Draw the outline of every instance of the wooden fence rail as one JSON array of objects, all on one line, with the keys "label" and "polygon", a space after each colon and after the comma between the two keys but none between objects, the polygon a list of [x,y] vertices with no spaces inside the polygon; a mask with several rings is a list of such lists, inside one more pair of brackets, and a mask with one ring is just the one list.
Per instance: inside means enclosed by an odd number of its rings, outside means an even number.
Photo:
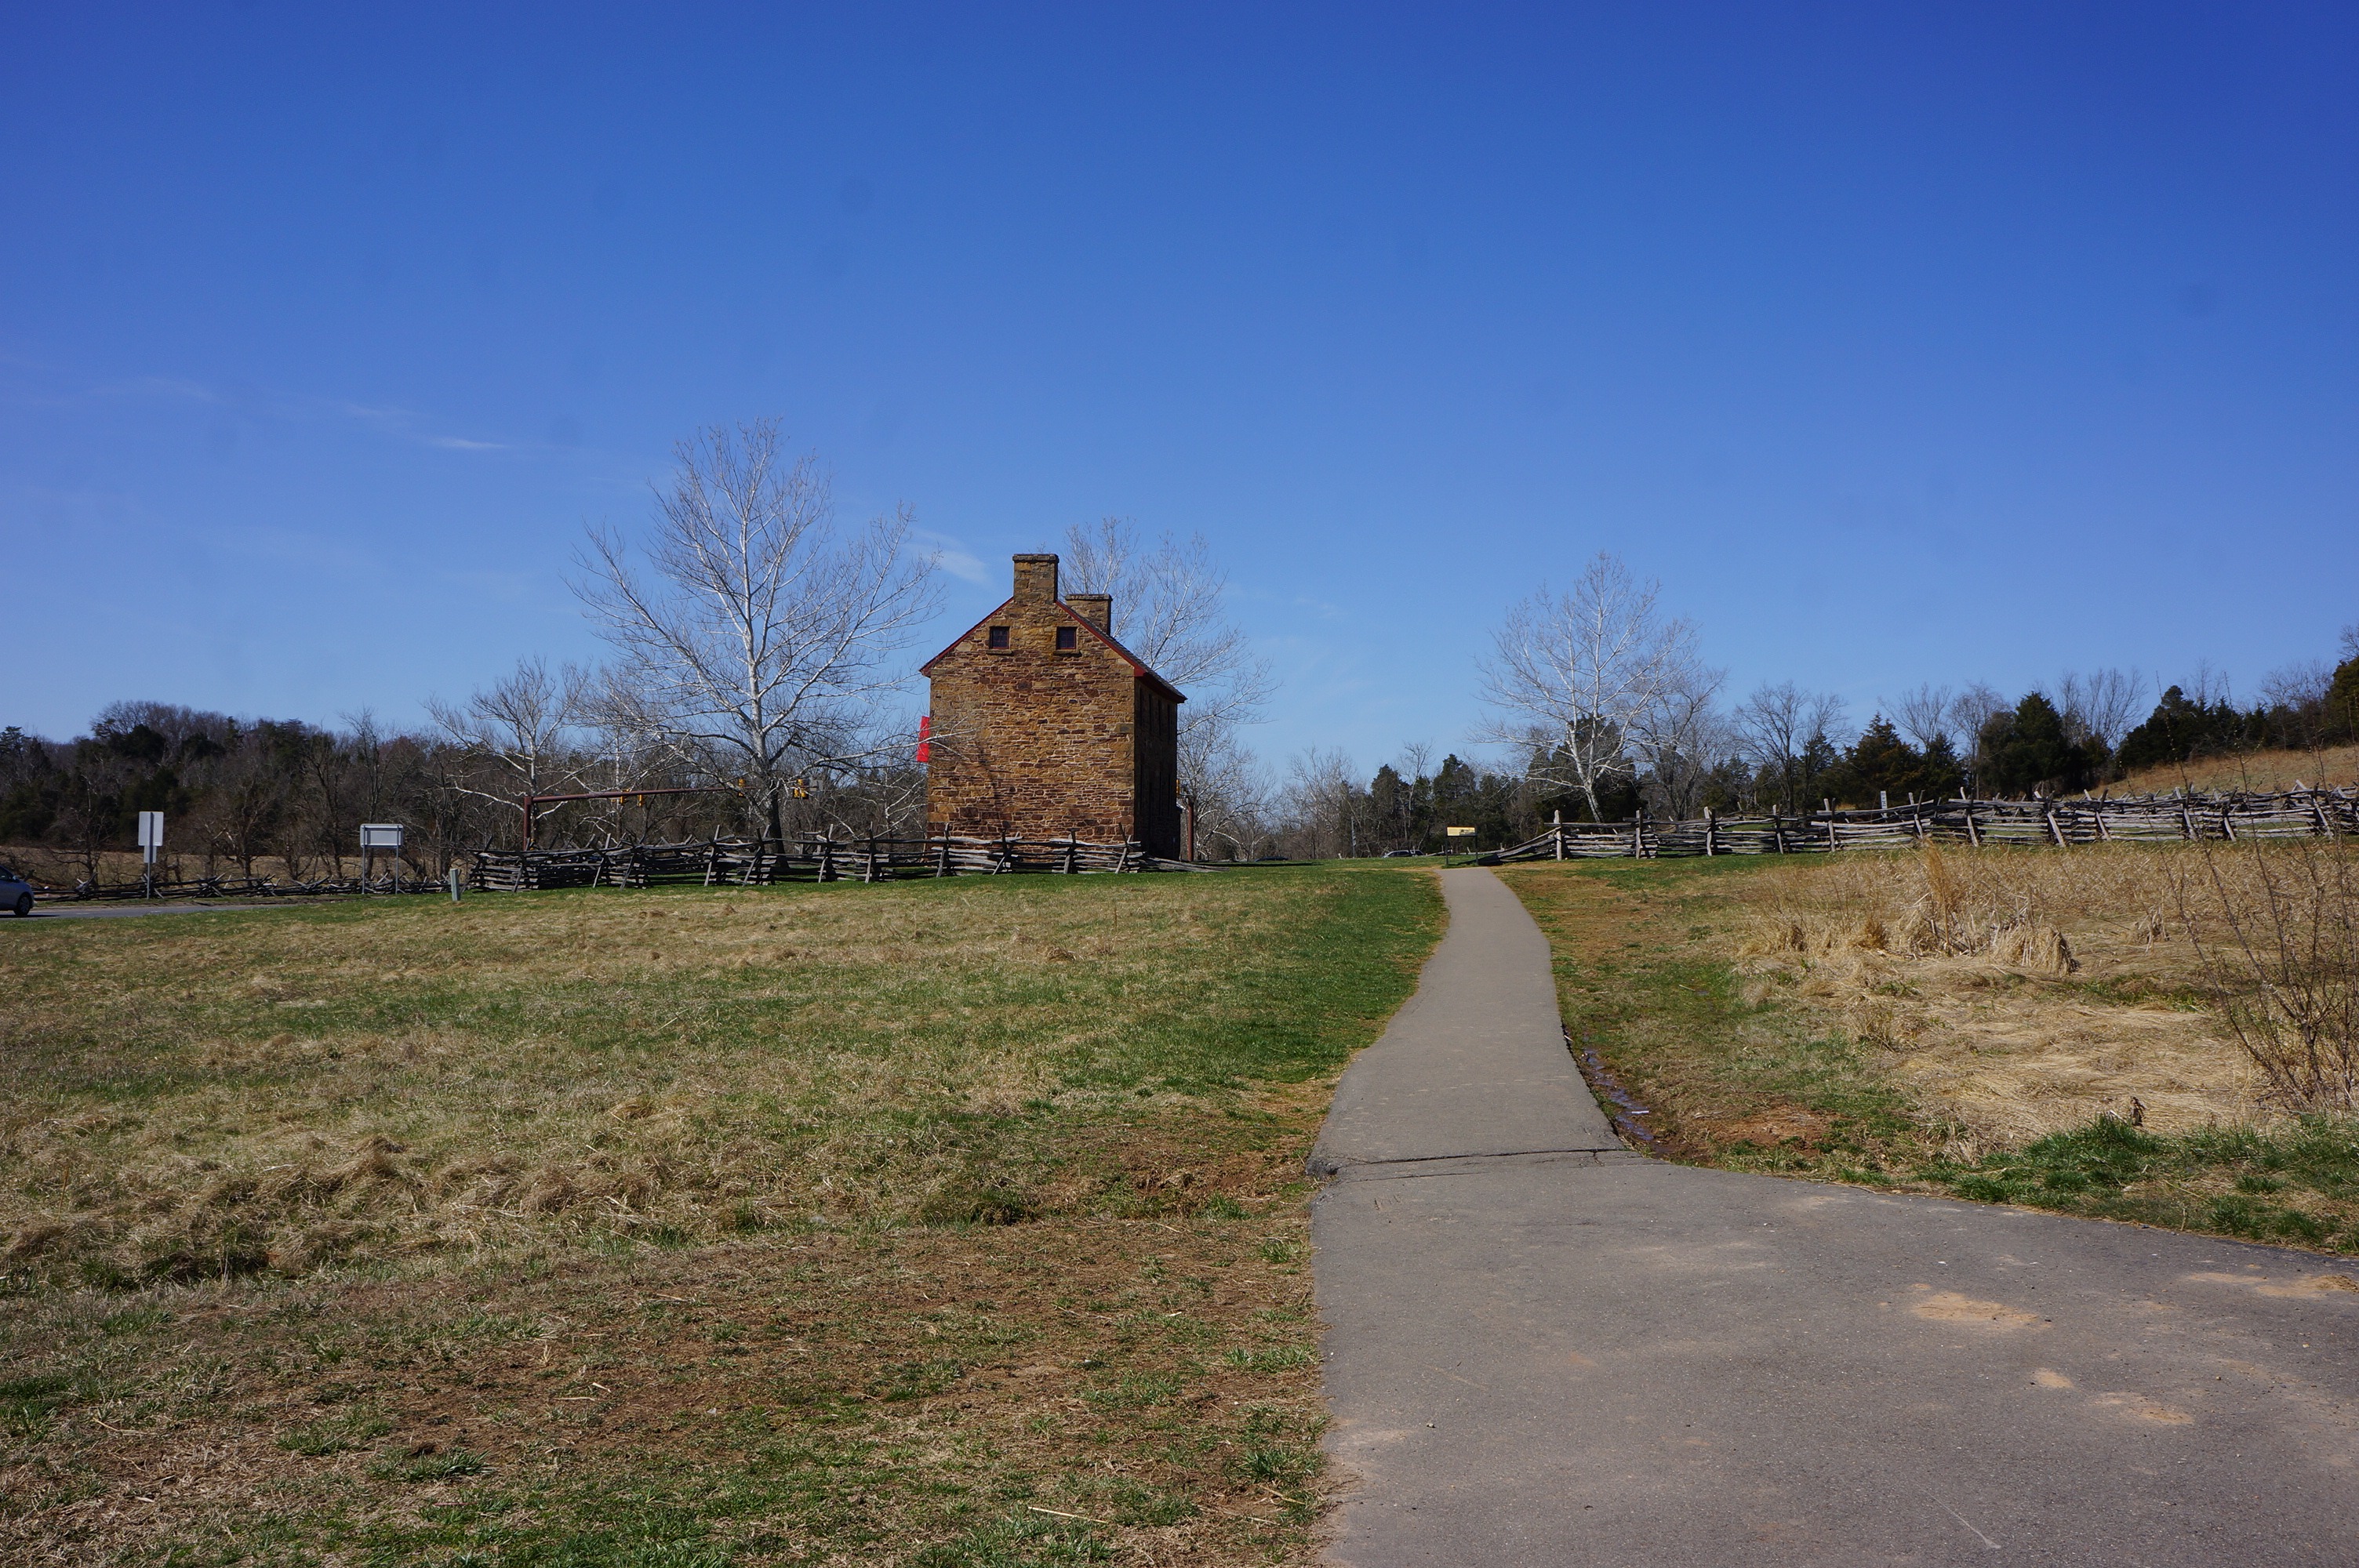
[{"label": "wooden fence rail", "polygon": [[70,888],[44,888],[41,897],[50,900],[77,901],[101,900],[241,899],[429,893],[446,891],[446,884],[438,879],[386,874],[364,879],[359,877],[288,880],[210,876],[111,883],[80,881]]},{"label": "wooden fence rail", "polygon": [[791,881],[872,882],[916,877],[1032,872],[1075,874],[1195,869],[1181,862],[1148,857],[1136,841],[1108,844],[1080,840],[931,836],[920,838],[804,836],[788,840],[720,838],[676,844],[643,844],[573,849],[478,852],[473,858],[470,884],[483,891],[532,891],[571,887],[640,887],[661,884],[765,885]]},{"label": "wooden fence rail", "polygon": [[2082,844],[2359,835],[2359,790],[2307,789],[2279,794],[2188,795],[2114,799],[1913,802],[1898,806],[1743,817],[1720,817],[1709,810],[1698,820],[1658,821],[1640,816],[1625,824],[1565,823],[1560,816],[1544,833],[1524,843],[1481,856],[1485,864],[1537,859],[1636,858],[1827,852],[1851,849],[1895,849],[1934,843],[2060,848]]}]

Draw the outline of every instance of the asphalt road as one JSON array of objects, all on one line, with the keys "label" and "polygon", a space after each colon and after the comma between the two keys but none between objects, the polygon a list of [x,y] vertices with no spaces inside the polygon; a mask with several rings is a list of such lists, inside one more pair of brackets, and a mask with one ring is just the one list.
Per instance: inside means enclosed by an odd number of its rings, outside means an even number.
[{"label": "asphalt road", "polygon": [[[103,919],[201,913],[214,913],[299,907],[307,903],[316,906],[321,900],[299,901],[290,899],[275,903],[81,903],[63,905],[38,903],[28,919]],[[0,915],[0,925],[15,924],[17,917]]]},{"label": "asphalt road", "polygon": [[1331,1556],[1356,1567],[1506,1564],[2359,1563],[2359,1267],[2319,1256],[2003,1208],[1680,1167],[1622,1151],[1563,1047],[1545,940],[1510,892],[1487,871],[1442,872],[1451,925],[1413,1001],[1345,1076],[1312,1162],[1331,1181],[1313,1209],[1332,1459],[1350,1485]]}]

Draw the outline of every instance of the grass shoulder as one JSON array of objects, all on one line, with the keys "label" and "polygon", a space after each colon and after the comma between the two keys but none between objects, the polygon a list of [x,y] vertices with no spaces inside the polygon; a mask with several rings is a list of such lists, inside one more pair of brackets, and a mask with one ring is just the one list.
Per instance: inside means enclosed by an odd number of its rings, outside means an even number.
[{"label": "grass shoulder", "polygon": [[[2127,942],[2118,964],[2102,927],[2061,946],[1999,931],[1994,953],[1910,961],[1881,923],[1898,918],[1832,898],[1816,906],[1788,879],[1834,869],[1734,856],[1706,860],[1530,864],[1503,872],[1550,938],[1566,1026],[1650,1113],[1645,1119],[1669,1156],[1688,1162],[1927,1193],[2344,1252],[2359,1251],[2359,1126],[2344,1116],[2263,1116],[2234,1093],[2245,1077],[2184,974]],[[1841,875],[1904,888],[1919,873],[1911,857],[1861,857]],[[2141,906],[2092,894],[2092,904],[2154,930]],[[1843,912],[1830,929],[1810,930],[1811,908]],[[2058,898],[2047,911],[2077,925]]]}]

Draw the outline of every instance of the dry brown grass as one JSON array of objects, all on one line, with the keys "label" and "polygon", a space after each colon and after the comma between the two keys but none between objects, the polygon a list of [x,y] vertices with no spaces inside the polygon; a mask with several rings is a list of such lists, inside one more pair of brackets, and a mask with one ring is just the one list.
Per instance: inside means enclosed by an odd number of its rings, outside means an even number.
[{"label": "dry brown grass", "polygon": [[[896,1563],[948,1541],[950,1561],[1114,1561],[1169,1567],[1303,1560],[1320,1490],[1310,1447],[1321,1424],[1302,1205],[1289,1194],[1320,1108],[1310,1095],[1279,1111],[1275,1150],[1218,1150],[1150,1138],[1140,1160],[1199,1173],[1201,1184],[1130,1219],[1071,1217],[1006,1227],[784,1235],[513,1273],[469,1271],[422,1281],[300,1280],[261,1293],[207,1284],[147,1291],[134,1306],[88,1292],[49,1297],[25,1326],[44,1350],[12,1377],[70,1367],[82,1394],[0,1476],[13,1506],[0,1519],[0,1561],[135,1562],[170,1544],[197,1561],[232,1561],[259,1540],[343,1548],[328,1561],[450,1562],[451,1551],[582,1563]],[[1207,1194],[1234,1200],[1238,1218],[1204,1218]]]},{"label": "dry brown grass", "polygon": [[1308,1560],[1321,1489],[1301,1168],[1332,1074],[1409,990],[1439,923],[1430,878],[1331,867],[1221,877],[1000,879],[729,892],[568,893],[26,925],[0,948],[13,1095],[1,1109],[0,1560],[734,1563],[1259,1562]]},{"label": "dry brown grass", "polygon": [[1209,1082],[1230,1070],[1191,1048],[1162,1063],[1161,1047],[1250,993],[1263,955],[1311,907],[1271,882],[1203,878],[937,892],[926,885],[769,895],[579,895],[53,925],[13,933],[0,963],[10,1005],[0,1026],[17,1078],[0,1115],[0,1231],[12,1266],[127,1279],[306,1270],[327,1259],[376,1260],[644,1234],[696,1238],[828,1217],[919,1219],[1057,1206],[1103,1173],[1070,1146],[1042,1149],[1026,1110],[1111,1098],[1147,1110],[1171,1073]]},{"label": "dry brown grass", "polygon": [[2269,1102],[2267,1082],[2206,1001],[2212,979],[2189,925],[2217,942],[2226,907],[2247,916],[2266,907],[2258,875],[2265,866],[2317,852],[2317,846],[2293,843],[2230,852],[2196,847],[2107,846],[2060,853],[1931,849],[1920,854],[1797,860],[1729,884],[1751,917],[1737,947],[1751,1000],[1786,999],[1890,1054],[1890,1075],[1977,1141],[2017,1144],[2113,1113],[2165,1132],[2269,1121],[2287,1108]]},{"label": "dry brown grass", "polygon": [[2359,782],[2359,743],[2314,751],[2272,751],[2244,755],[2204,758],[2190,763],[2143,770],[2111,786],[2112,795],[2167,794],[2181,787],[2204,792],[2235,791],[2280,792],[2301,786],[2349,786]]}]

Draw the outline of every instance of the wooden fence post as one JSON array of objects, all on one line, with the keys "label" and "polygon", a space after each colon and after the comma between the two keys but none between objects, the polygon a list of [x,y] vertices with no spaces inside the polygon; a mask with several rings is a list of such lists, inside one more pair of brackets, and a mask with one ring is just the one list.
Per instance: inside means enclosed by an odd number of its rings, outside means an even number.
[{"label": "wooden fence post", "polygon": [[1710,859],[1716,854],[1715,837],[1715,819],[1713,808],[1708,806],[1703,807],[1703,840],[1705,856]]},{"label": "wooden fence post", "polygon": [[1552,814],[1553,858],[1560,861],[1565,859],[1565,838],[1560,807]]}]

